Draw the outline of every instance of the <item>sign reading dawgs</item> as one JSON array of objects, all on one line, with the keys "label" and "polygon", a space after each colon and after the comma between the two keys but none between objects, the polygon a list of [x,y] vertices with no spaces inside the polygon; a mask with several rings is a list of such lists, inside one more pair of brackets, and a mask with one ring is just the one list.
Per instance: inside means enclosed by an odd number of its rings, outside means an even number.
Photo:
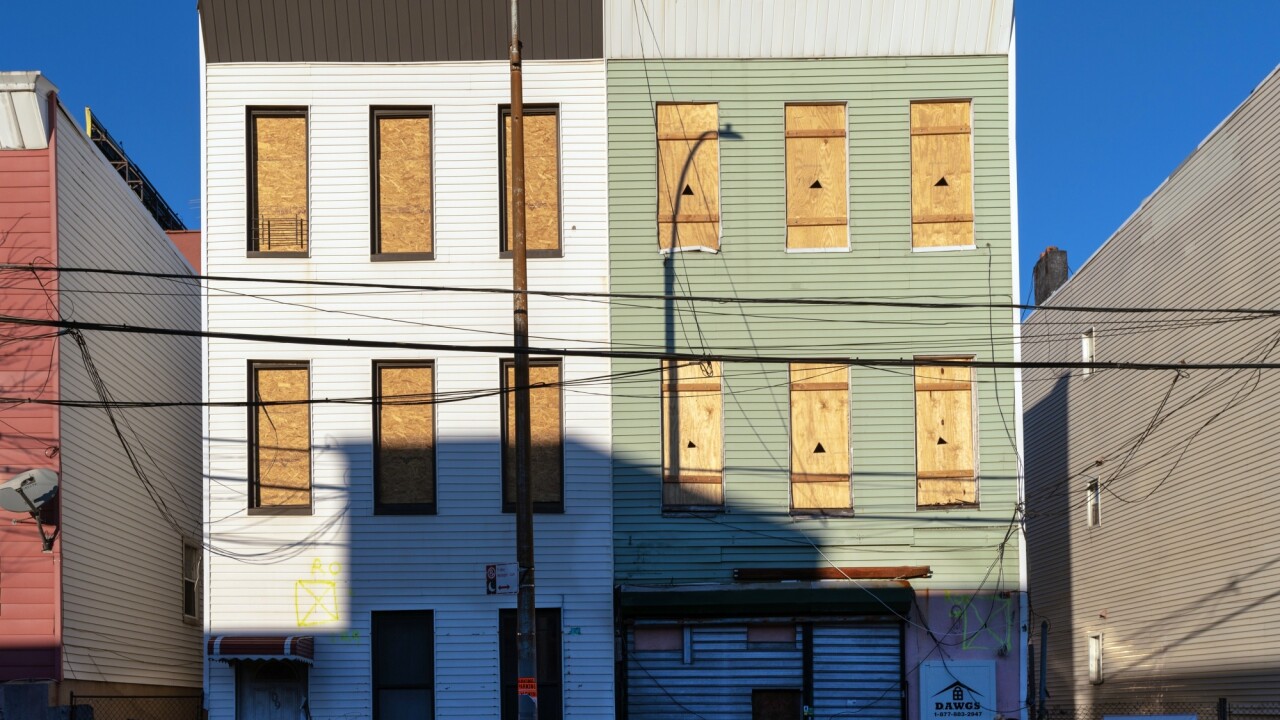
[{"label": "sign reading dawgs", "polygon": [[924,661],[920,667],[920,720],[954,720],[960,718],[976,720],[993,720],[997,712],[996,699],[996,674],[994,661],[949,661]]}]

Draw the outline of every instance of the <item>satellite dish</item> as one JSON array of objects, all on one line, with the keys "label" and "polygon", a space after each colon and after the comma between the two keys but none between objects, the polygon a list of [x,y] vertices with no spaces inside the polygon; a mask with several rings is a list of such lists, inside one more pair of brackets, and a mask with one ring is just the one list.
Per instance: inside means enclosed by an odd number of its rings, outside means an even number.
[{"label": "satellite dish", "polygon": [[58,490],[58,474],[50,469],[33,469],[17,475],[0,485],[0,508],[11,512],[34,513],[54,498]]},{"label": "satellite dish", "polygon": [[54,540],[58,532],[56,527],[53,534],[46,534],[41,516],[41,508],[52,500],[57,495],[59,479],[57,473],[48,469],[33,469],[17,475],[0,485],[0,508],[11,512],[28,513],[35,521],[41,537],[44,551],[51,552]]}]

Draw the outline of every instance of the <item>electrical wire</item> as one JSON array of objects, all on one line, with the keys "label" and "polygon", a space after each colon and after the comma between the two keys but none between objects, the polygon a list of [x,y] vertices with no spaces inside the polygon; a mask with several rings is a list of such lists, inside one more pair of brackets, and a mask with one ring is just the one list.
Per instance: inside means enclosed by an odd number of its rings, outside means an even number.
[{"label": "electrical wire", "polygon": [[[848,307],[874,307],[916,309],[997,309],[1114,314],[1208,313],[1280,316],[1280,308],[1247,308],[1106,306],[1026,305],[1010,303],[897,301],[874,298],[829,297],[745,297],[588,291],[542,291],[530,290],[529,295],[569,298],[634,299],[639,300],[701,302],[721,304],[802,305]],[[7,263],[0,263],[0,270],[22,270],[32,272],[81,273],[223,282],[239,282],[336,287],[511,295],[516,291],[509,288],[403,284],[249,276],[193,275],[114,269]]]}]

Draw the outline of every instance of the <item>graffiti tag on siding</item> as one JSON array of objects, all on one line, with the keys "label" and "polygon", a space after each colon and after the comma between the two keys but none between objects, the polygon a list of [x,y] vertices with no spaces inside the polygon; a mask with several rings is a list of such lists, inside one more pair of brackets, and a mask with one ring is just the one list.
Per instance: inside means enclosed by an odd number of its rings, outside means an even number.
[{"label": "graffiti tag on siding", "polygon": [[340,620],[336,579],[340,572],[341,564],[334,562],[326,565],[321,559],[315,559],[311,566],[309,578],[295,580],[295,609],[297,626],[304,627],[324,625]]}]

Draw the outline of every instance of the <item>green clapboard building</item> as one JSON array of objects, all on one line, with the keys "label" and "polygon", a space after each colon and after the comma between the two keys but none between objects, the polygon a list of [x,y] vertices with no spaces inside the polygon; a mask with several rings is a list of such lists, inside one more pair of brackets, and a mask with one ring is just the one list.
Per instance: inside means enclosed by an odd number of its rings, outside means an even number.
[{"label": "green clapboard building", "polygon": [[928,2],[691,3],[674,0],[607,0],[605,10],[608,116],[611,335],[614,349],[681,353],[675,361],[613,360],[614,521],[619,713],[625,718],[1024,718],[1026,641],[1019,465],[1021,446],[1019,375],[1004,364],[1017,359],[1014,203],[1013,16],[1012,0],[956,0],[943,12]]}]

